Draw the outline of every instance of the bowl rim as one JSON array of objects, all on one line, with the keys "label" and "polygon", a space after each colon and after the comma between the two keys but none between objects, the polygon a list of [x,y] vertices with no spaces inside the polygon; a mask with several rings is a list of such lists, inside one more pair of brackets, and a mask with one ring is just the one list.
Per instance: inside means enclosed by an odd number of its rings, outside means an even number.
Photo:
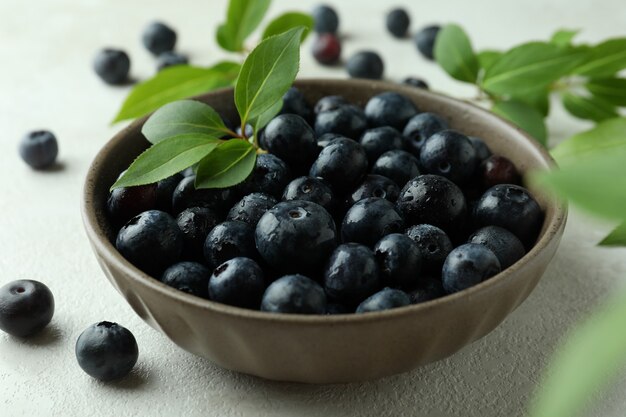
[{"label": "bowl rim", "polygon": [[[431,300],[398,308],[361,314],[351,313],[327,315],[314,315],[265,312],[232,306],[202,298],[172,288],[137,268],[124,258],[107,238],[104,230],[100,227],[93,201],[94,184],[102,167],[102,160],[116,144],[124,139],[129,132],[147,120],[149,114],[133,121],[113,136],[99,151],[90,165],[84,182],[81,203],[81,210],[84,226],[92,245],[99,248],[98,252],[108,262],[113,263],[124,275],[137,283],[183,304],[190,304],[197,308],[209,311],[213,313],[237,317],[243,319],[267,322],[297,323],[315,325],[323,324],[366,323],[409,315],[419,312],[426,313],[431,310],[471,297],[480,292],[493,290],[507,280],[515,278],[515,272],[523,268],[534,260],[554,239],[558,238],[567,220],[567,203],[554,195],[546,196],[546,207],[552,208],[552,214],[545,225],[545,232],[530,250],[517,262],[489,279],[461,291]],[[352,84],[355,88],[364,87],[374,90],[383,90],[390,87],[395,91],[421,95],[426,98],[435,97],[442,102],[469,107],[485,116],[518,132],[541,157],[542,162],[554,168],[556,164],[549,152],[527,133],[507,120],[473,103],[428,90],[424,90],[383,81],[322,78],[298,78],[294,85],[323,83],[333,85]],[[234,89],[227,86],[192,98],[201,98]]]}]

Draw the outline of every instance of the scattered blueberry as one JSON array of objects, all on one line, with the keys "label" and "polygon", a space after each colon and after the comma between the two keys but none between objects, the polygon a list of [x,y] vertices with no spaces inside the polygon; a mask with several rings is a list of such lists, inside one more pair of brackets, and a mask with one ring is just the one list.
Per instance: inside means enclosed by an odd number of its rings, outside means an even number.
[{"label": "scattered blueberry", "polygon": [[117,222],[122,224],[126,222],[131,218],[145,211],[156,208],[157,204],[157,185],[154,183],[151,184],[131,187],[123,187],[112,190],[109,194],[107,201],[107,211],[111,218]]},{"label": "scattered blueberry", "polygon": [[398,38],[402,38],[406,36],[410,23],[410,18],[406,10],[399,8],[391,10],[386,17],[386,25],[387,29],[394,37]]},{"label": "scattered blueberry", "polygon": [[359,304],[356,310],[356,313],[363,313],[381,311],[406,306],[410,304],[410,298],[405,292],[397,289],[386,288],[372,295]]},{"label": "scattered blueberry", "polygon": [[367,156],[364,149],[355,141],[344,138],[340,138],[334,140],[323,148],[318,157],[313,163],[308,174],[313,177],[319,177],[323,179],[330,185],[332,190],[338,195],[347,192],[357,186],[366,174],[368,165]]},{"label": "scattered blueberry", "polygon": [[266,286],[263,272],[259,265],[254,261],[248,258],[242,257],[238,257],[229,260],[217,267],[210,278],[208,287],[209,297],[211,300],[230,305],[247,308],[258,309]]},{"label": "scattered blueberry", "polygon": [[383,154],[377,159],[372,168],[371,173],[387,177],[394,181],[399,187],[403,187],[406,183],[420,174],[418,166],[418,159],[406,151],[398,150],[391,150]]},{"label": "scattered blueberry", "polygon": [[391,202],[396,202],[400,190],[396,183],[388,178],[380,175],[368,175],[364,180],[347,198],[346,204],[348,208],[353,206],[357,202],[367,198],[374,197],[383,198]]},{"label": "scattered blueberry", "polygon": [[341,43],[339,39],[335,34],[329,33],[325,33],[318,36],[314,41],[312,47],[312,53],[317,62],[323,65],[333,65],[339,62],[341,51]]},{"label": "scattered blueberry", "polygon": [[380,280],[378,268],[373,251],[366,246],[355,243],[347,243],[338,246],[329,258],[324,275],[324,288],[331,301],[349,305],[356,305],[380,288]]},{"label": "scattered blueberry", "polygon": [[53,133],[41,130],[27,133],[22,139],[19,145],[19,152],[21,157],[28,165],[34,169],[43,169],[51,167],[55,163],[58,153],[58,145],[57,140]]},{"label": "scattered blueberry", "polygon": [[473,136],[468,136],[468,138],[471,142],[474,147],[478,161],[483,161],[488,158],[491,154],[491,152],[483,140],[477,137]]},{"label": "scattered blueberry", "polygon": [[315,133],[318,137],[328,133],[335,133],[353,139],[357,140],[367,128],[367,120],[363,110],[353,105],[342,105],[319,112],[315,121]]},{"label": "scattered blueberry", "polygon": [[351,56],[347,62],[346,67],[351,78],[380,79],[382,78],[384,70],[384,64],[381,57],[376,52],[370,51],[361,51]]},{"label": "scattered blueberry", "polygon": [[499,261],[502,269],[505,269],[512,265],[524,256],[526,252],[523,244],[514,234],[503,228],[495,226],[486,226],[473,233],[469,238],[468,243],[482,244],[491,250],[495,254]]},{"label": "scattered blueberry", "polygon": [[230,259],[238,257],[243,257],[255,259],[258,258],[254,240],[254,227],[247,223],[240,221],[226,221],[215,226],[209,233],[206,238],[204,245],[204,256],[209,265],[214,268]]},{"label": "scattered blueberry", "polygon": [[283,105],[280,114],[295,114],[301,117],[309,124],[313,119],[313,110],[301,91],[294,87],[291,87],[283,96]]},{"label": "scattered blueberry", "polygon": [[301,171],[303,167],[310,165],[317,155],[318,149],[314,131],[302,117],[294,114],[283,114],[274,118],[266,127],[264,133],[264,142],[269,152],[275,155],[287,163],[292,170],[297,171]]},{"label": "scattered blueberry", "polygon": [[421,30],[415,35],[414,40],[418,50],[426,58],[432,60],[434,59],[434,47],[436,38],[438,33],[440,29],[440,26],[435,25],[426,27]]},{"label": "scattered blueberry", "polygon": [[144,46],[154,55],[158,56],[165,52],[172,51],[175,46],[177,38],[176,32],[162,22],[154,22],[146,27],[142,35],[142,41]]},{"label": "scattered blueberry", "polygon": [[314,20],[314,31],[318,33],[336,33],[338,29],[339,25],[339,18],[337,12],[331,7],[327,5],[317,5],[312,11],[312,16]]},{"label": "scattered blueberry", "polygon": [[185,258],[196,260],[200,260],[205,259],[203,255],[206,238],[209,233],[219,222],[220,218],[214,210],[203,207],[191,207],[178,214],[176,221],[183,235],[184,243],[184,254]]},{"label": "scattered blueberry", "polygon": [[444,130],[434,134],[427,139],[422,146],[420,153],[420,159],[421,167],[428,173],[439,175],[445,177],[459,185],[466,183],[473,175],[477,165],[477,160],[476,153],[472,144],[466,136],[452,130]]},{"label": "scattered blueberry", "polygon": [[334,110],[338,107],[351,104],[342,96],[332,95],[334,96],[327,96],[323,97],[318,101],[314,107],[314,113],[317,114],[325,111]]},{"label": "scattered blueberry", "polygon": [[480,167],[480,171],[483,188],[489,188],[498,184],[520,184],[521,178],[514,164],[508,159],[502,156],[492,155],[483,161]]},{"label": "scattered blueberry", "polygon": [[276,198],[280,198],[284,188],[289,182],[291,178],[291,171],[287,165],[283,160],[272,154],[262,154],[257,156],[255,167],[253,171],[244,182],[236,186],[242,196],[255,192],[259,192],[264,193]]},{"label": "scattered blueberry", "polygon": [[372,246],[385,235],[398,232],[402,230],[404,223],[402,218],[398,213],[392,203],[382,198],[371,197],[361,200],[357,202],[349,209],[344,218],[341,227],[341,234],[343,242],[354,242]]},{"label": "scattered blueberry", "polygon": [[303,275],[296,274],[282,277],[270,284],[264,293],[261,304],[261,311],[280,313],[299,314],[325,314],[326,310],[326,296],[323,289],[318,283]]},{"label": "scattered blueberry", "polygon": [[40,282],[32,280],[16,280],[9,283],[0,288],[0,330],[17,337],[26,337],[37,333],[50,323],[54,313],[55,307],[54,298],[49,288],[44,284]]},{"label": "scattered blueberry", "polygon": [[160,54],[157,59],[157,71],[160,71],[166,68],[179,65],[188,65],[189,61],[187,56],[175,52],[167,51]]},{"label": "scattered blueberry", "polygon": [[161,280],[165,284],[184,292],[203,298],[208,298],[208,284],[211,276],[211,272],[205,265],[195,262],[181,262],[173,265],[164,271]]},{"label": "scattered blueberry", "polygon": [[106,84],[117,85],[125,83],[128,79],[130,68],[130,58],[124,51],[116,49],[107,48],[100,51],[94,59],[93,66],[96,73]]},{"label": "scattered blueberry", "polygon": [[412,117],[416,115],[418,111],[415,105],[406,97],[400,94],[393,92],[384,92],[372,97],[367,103],[365,107],[365,114],[370,126],[390,126],[400,130],[404,128],[407,123]]},{"label": "scattered blueberry", "polygon": [[389,126],[383,126],[367,130],[366,130],[359,140],[359,142],[367,154],[370,165],[373,165],[380,156],[384,153],[391,150],[400,149],[404,148],[404,140],[402,134],[396,129]]},{"label": "scattered blueberry", "polygon": [[410,227],[406,230],[405,234],[416,243],[420,251],[421,255],[423,269],[427,271],[440,273],[443,264],[448,255],[453,249],[453,245],[447,234],[441,229],[435,226],[427,224],[419,224]]},{"label": "scattered blueberry", "polygon": [[426,112],[418,114],[410,119],[403,130],[403,134],[407,141],[407,149],[419,158],[421,149],[425,141],[434,134],[448,128],[447,122],[437,115],[433,113]]},{"label": "scattered blueberry", "polygon": [[429,86],[427,82],[421,79],[414,77],[406,77],[402,82],[402,84],[408,85],[413,87],[425,89],[429,89]]},{"label": "scattered blueberry", "polygon": [[308,201],[318,204],[330,212],[334,209],[333,193],[328,185],[321,179],[313,177],[306,177],[302,176],[295,179],[290,182],[285,189],[282,197],[283,201],[299,200]]},{"label": "scattered blueberry", "polygon": [[237,203],[232,207],[227,216],[227,220],[235,220],[244,222],[256,228],[256,225],[265,212],[278,203],[277,199],[267,194],[261,193],[252,193],[245,196]]},{"label": "scattered blueberry", "polygon": [[174,213],[179,213],[187,208],[194,207],[206,207],[214,210],[219,214],[223,214],[232,206],[235,195],[232,188],[196,189],[194,184],[195,180],[195,175],[191,175],[183,178],[174,190],[172,198],[172,204]]},{"label": "scattered blueberry", "polygon": [[501,269],[498,259],[493,252],[484,245],[470,243],[459,246],[450,252],[444,263],[442,273],[442,278],[443,286],[447,293],[452,293],[460,291],[475,285],[499,273]]},{"label": "scattered blueberry", "polygon": [[376,243],[374,250],[380,269],[381,280],[384,285],[396,288],[398,287],[405,288],[414,287],[421,279],[420,273],[421,271],[422,258],[419,246],[410,238],[406,234],[394,233],[385,236]]}]

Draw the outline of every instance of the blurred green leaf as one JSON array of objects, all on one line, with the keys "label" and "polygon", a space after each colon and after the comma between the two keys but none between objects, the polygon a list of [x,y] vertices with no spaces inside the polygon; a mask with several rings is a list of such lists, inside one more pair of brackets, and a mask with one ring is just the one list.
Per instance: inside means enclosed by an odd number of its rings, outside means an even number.
[{"label": "blurred green leaf", "polygon": [[478,53],[477,56],[480,68],[485,69],[489,68],[503,53],[501,51],[491,50],[485,50]]},{"label": "blurred green leaf", "polygon": [[561,47],[570,46],[574,37],[581,31],[578,29],[572,30],[566,29],[560,29],[553,34],[551,38],[550,42]]},{"label": "blurred green leaf", "polygon": [[242,52],[244,49],[244,43],[246,39],[259,25],[268,10],[271,0],[230,0],[226,18],[226,22],[218,27],[216,35],[216,39],[219,45],[225,50],[235,52]]},{"label": "blurred green leaf", "polygon": [[599,97],[594,96],[584,97],[569,92],[562,95],[562,101],[565,108],[570,114],[578,118],[592,120],[598,122],[609,119],[615,118],[619,116],[614,105],[607,101]]},{"label": "blurred green leaf", "polygon": [[598,244],[601,246],[626,246],[626,222],[623,222],[617,227]]},{"label": "blurred green leaf", "polygon": [[574,70],[575,74],[596,78],[613,76],[613,75],[626,68],[626,38],[618,38],[616,39],[611,39],[591,48],[589,58]]},{"label": "blurred green leaf", "polygon": [[542,114],[528,105],[518,101],[510,100],[512,101],[506,101],[496,102],[492,109],[493,112],[509,120],[527,132],[543,145],[546,146],[547,133],[546,128]]},{"label": "blurred green leaf", "polygon": [[308,14],[296,12],[287,12],[271,21],[265,29],[262,36],[262,40],[272,36],[277,35],[299,26],[303,26],[307,29],[302,34],[301,42],[304,41],[312,29],[314,24],[313,18]]},{"label": "blurred green leaf", "polygon": [[512,99],[522,102],[528,105],[539,112],[544,118],[549,114],[550,106],[550,91],[544,87],[540,87],[542,88],[531,89],[521,92],[519,92],[512,97]]},{"label": "blurred green leaf", "polygon": [[460,26],[453,24],[448,24],[441,29],[436,38],[434,50],[434,55],[436,60],[439,64],[450,76],[461,81],[475,83],[477,79],[479,68],[479,62],[472,48],[471,42],[466,34]]},{"label": "blurred green leaf", "polygon": [[593,95],[617,106],[626,106],[626,78],[607,78],[603,79],[591,79],[585,86]]},{"label": "blurred green leaf", "polygon": [[256,159],[256,154],[254,146],[245,140],[239,139],[232,139],[223,142],[205,158],[201,160],[197,168],[195,183],[195,188],[226,188],[240,183],[245,180],[252,171],[254,167]]}]

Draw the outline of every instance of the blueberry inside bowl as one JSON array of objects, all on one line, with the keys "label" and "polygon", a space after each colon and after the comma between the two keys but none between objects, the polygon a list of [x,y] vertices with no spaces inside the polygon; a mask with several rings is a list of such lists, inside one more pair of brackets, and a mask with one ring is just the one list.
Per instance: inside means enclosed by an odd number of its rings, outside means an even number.
[{"label": "blueberry inside bowl", "polygon": [[[140,132],[145,118],[136,121],[115,136],[97,155],[86,178],[82,211],[89,241],[106,276],[140,317],[184,349],[233,370],[275,380],[320,383],[352,382],[374,379],[406,371],[450,355],[491,331],[531,293],[557,249],[566,220],[566,207],[556,199],[522,183],[507,184],[493,178],[519,178],[497,170],[484,149],[473,146],[478,136],[493,155],[507,159],[522,176],[532,170],[549,168],[554,162],[540,145],[511,124],[476,106],[419,89],[369,80],[300,80],[294,84],[312,108],[322,97],[341,96],[349,103],[333,106],[314,124],[297,115],[280,115],[282,122],[269,126],[260,141],[272,152],[260,159],[250,179],[230,190],[191,190],[183,172],[175,181],[144,188],[137,204],[114,204],[118,217],[110,216],[109,186],[149,144]],[[230,88],[196,97],[230,119],[237,119]],[[298,130],[300,154],[293,154],[285,140],[284,125]],[[286,225],[282,244],[266,241],[267,234]],[[367,153],[359,141],[368,130],[394,125],[386,131],[368,135]],[[426,211],[418,202],[425,196],[440,209]],[[244,283],[247,290],[241,294],[220,282]],[[167,189],[175,197],[162,208],[159,195]],[[390,149],[376,137],[387,137],[403,149]],[[384,107],[402,101],[403,110],[396,112]],[[205,293],[202,279],[213,283]],[[202,247],[202,232],[211,237]],[[155,233],[145,237],[145,224]],[[166,283],[161,281],[164,270],[168,270]],[[327,137],[340,129],[341,137]],[[186,264],[170,269],[177,260]],[[434,125],[446,128],[433,133]],[[402,134],[410,124],[410,135]]]}]

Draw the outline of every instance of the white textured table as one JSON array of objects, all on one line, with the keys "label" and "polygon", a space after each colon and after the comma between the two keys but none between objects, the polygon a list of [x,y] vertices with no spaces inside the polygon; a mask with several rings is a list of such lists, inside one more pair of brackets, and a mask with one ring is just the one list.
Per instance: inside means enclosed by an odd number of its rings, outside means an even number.
[{"label": "white textured table", "polygon": [[[109,45],[123,47],[131,54],[133,76],[142,79],[154,73],[154,62],[138,41],[145,23],[159,17],[179,31],[179,50],[190,54],[193,64],[209,64],[225,56],[214,44],[214,29],[224,16],[225,1],[75,0],[49,0],[34,2],[6,0],[0,1],[0,175],[4,179],[0,199],[0,284],[19,278],[39,279],[49,285],[56,297],[57,309],[51,326],[41,335],[25,342],[0,334],[0,416],[85,416],[116,415],[175,416],[179,415],[236,416],[426,415],[431,416],[521,416],[554,347],[572,325],[626,282],[626,249],[600,249],[593,246],[611,226],[595,222],[573,211],[560,249],[539,286],[526,302],[491,334],[448,359],[400,376],[369,383],[337,386],[310,386],[269,382],[226,371],[181,350],[141,321],[108,283],[92,255],[82,227],[79,208],[83,179],[94,154],[121,127],[108,125],[128,89],[105,87],[91,71],[91,59],[98,48]],[[468,30],[477,48],[506,47],[531,39],[544,39],[559,27],[584,28],[581,39],[592,41],[625,34],[626,20],[622,1],[527,0],[523,2],[484,1],[405,2],[412,11],[413,29],[434,22],[458,21]],[[470,96],[472,90],[453,81],[417,54],[411,41],[395,41],[383,30],[384,13],[389,6],[376,1],[336,1],[342,20],[341,31],[349,37],[344,46],[344,57],[361,48],[379,50],[386,61],[386,77],[395,81],[409,75],[424,76],[435,89],[459,96]],[[73,349],[77,335],[89,324],[105,319],[119,322],[133,331],[141,348],[137,372],[117,384],[101,384],[87,377],[76,364]],[[48,127],[59,137],[61,170],[39,174],[24,166],[15,148],[24,131]],[[624,416],[626,378],[621,378],[618,388],[606,393],[594,411],[595,416]],[[555,142],[586,126],[566,117],[556,106],[549,122]],[[346,77],[342,69],[327,69],[313,63],[307,43],[303,50],[301,76]],[[277,0],[269,12],[274,16],[294,5],[306,11],[316,2]]]}]

